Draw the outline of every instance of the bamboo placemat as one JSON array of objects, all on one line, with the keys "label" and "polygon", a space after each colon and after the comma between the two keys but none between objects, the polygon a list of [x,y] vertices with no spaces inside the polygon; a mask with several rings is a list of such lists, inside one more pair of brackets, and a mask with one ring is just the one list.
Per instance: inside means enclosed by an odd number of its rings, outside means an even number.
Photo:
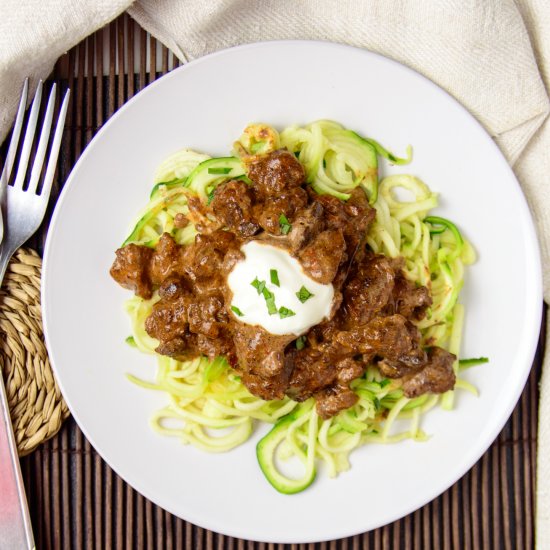
[{"label": "bamboo placemat", "polygon": [[[21,461],[38,549],[80,548],[155,549],[184,548],[206,550],[282,549],[283,545],[252,543],[212,533],[177,518],[151,503],[128,486],[100,459],[71,418],[58,434]],[[507,550],[532,549],[534,539],[534,506],[538,392],[542,355],[542,338],[531,375],[513,415],[495,442],[474,468],[444,494],[418,511],[392,524],[356,537],[314,545],[290,545],[285,548],[305,548],[365,550],[405,549],[409,550],[502,548]],[[105,121],[126,101],[146,85],[179,64],[165,48],[124,15],[71,50],[58,62],[51,79],[64,89],[68,86],[72,89],[72,100],[54,191],[54,199],[82,151]],[[48,222],[30,244],[41,253]]]}]

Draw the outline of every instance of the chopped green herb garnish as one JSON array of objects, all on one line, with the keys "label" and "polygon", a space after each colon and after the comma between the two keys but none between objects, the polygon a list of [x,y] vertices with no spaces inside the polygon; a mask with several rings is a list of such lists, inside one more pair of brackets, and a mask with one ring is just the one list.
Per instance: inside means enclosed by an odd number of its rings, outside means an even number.
[{"label": "chopped green herb garnish", "polygon": [[481,364],[488,363],[489,359],[486,357],[481,357],[477,358],[473,358],[461,359],[459,361],[459,366],[464,369],[467,368],[475,366]]},{"label": "chopped green herb garnish", "polygon": [[278,312],[281,319],[293,316],[295,315],[295,312],[283,306],[279,308]]},{"label": "chopped green herb garnish", "polygon": [[207,197],[207,205],[210,205],[214,197],[215,192],[215,188],[213,188],[208,192]]},{"label": "chopped green herb garnish", "polygon": [[290,231],[292,227],[292,226],[287,218],[284,213],[281,213],[279,220],[280,228],[281,232],[283,235],[287,235]]},{"label": "chopped green herb garnish", "polygon": [[279,281],[278,274],[277,270],[273,269],[270,269],[270,277],[271,283],[277,286],[278,287],[280,287],[280,283]]},{"label": "chopped green herb garnish", "polygon": [[262,290],[262,294],[264,297],[268,311],[269,315],[272,315],[277,313],[277,307],[276,307],[274,294],[266,288],[265,287],[265,282],[261,281],[264,285],[264,286]]},{"label": "chopped green herb garnish", "polygon": [[242,317],[244,315],[242,311],[237,307],[232,305],[231,308],[231,309],[237,316]]},{"label": "chopped green herb garnish", "polygon": [[254,281],[251,282],[251,284],[257,291],[259,295],[261,295],[264,289],[266,284],[265,281],[259,281],[256,276]]},{"label": "chopped green herb garnish", "polygon": [[295,342],[295,346],[297,350],[300,350],[304,348],[307,340],[307,338],[305,335],[301,335]]},{"label": "chopped green herb garnish", "polygon": [[126,343],[132,347],[137,347],[137,345],[133,336],[128,336],[125,340]]},{"label": "chopped green herb garnish", "polygon": [[383,388],[390,384],[390,380],[386,378],[381,381],[380,380],[380,384],[381,388]]},{"label": "chopped green herb garnish", "polygon": [[304,303],[309,299],[314,296],[305,286],[302,286],[300,290],[296,293],[296,295],[301,302]]},{"label": "chopped green herb garnish", "polygon": [[208,168],[208,174],[219,174],[224,175],[229,173],[233,169],[230,167],[211,167],[213,168]]},{"label": "chopped green herb garnish", "polygon": [[256,153],[262,149],[264,147],[265,143],[264,141],[260,141],[251,145],[250,149],[252,153]]}]

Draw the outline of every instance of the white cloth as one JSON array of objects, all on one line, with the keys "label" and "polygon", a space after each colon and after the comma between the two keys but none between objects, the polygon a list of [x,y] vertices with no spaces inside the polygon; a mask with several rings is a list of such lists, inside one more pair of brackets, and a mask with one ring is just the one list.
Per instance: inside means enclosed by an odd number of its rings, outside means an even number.
[{"label": "white cloth", "polygon": [[[4,138],[13,120],[22,80],[26,77],[45,78],[61,54],[126,9],[137,21],[184,61],[230,46],[262,40],[290,38],[317,39],[346,43],[376,51],[412,67],[445,88],[471,111],[495,139],[518,175],[538,226],[545,272],[545,299],[550,302],[550,122],[546,121],[550,108],[550,12],[546,0],[476,0],[419,2],[415,0],[148,0],[63,0],[0,0],[0,142]],[[550,351],[542,381],[541,396],[537,522],[539,548],[550,548],[550,493],[547,481],[550,477]]]}]

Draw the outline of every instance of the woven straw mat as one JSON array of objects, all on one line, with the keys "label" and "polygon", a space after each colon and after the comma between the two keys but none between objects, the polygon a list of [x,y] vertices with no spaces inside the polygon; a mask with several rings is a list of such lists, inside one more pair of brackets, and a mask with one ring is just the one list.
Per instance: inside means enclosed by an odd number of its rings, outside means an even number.
[{"label": "woven straw mat", "polygon": [[14,431],[20,457],[34,450],[39,444],[55,435],[59,430],[63,421],[70,414],[52,372],[44,342],[40,298],[41,259],[34,250],[20,248],[11,259],[0,292],[0,366],[6,388]]}]

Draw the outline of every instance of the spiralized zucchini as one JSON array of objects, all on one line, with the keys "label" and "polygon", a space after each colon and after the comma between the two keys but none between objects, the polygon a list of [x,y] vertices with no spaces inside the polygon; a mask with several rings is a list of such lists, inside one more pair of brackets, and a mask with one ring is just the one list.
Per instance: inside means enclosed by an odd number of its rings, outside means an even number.
[{"label": "spiralized zucchini", "polygon": [[[317,417],[313,399],[298,404],[286,398],[281,401],[264,401],[252,395],[223,358],[210,361],[205,357],[183,362],[157,355],[158,369],[155,381],[145,381],[128,374],[129,379],[141,387],[166,392],[170,402],[151,419],[151,426],[160,434],[178,437],[181,441],[211,452],[227,451],[247,441],[257,420],[276,425],[260,442],[257,450],[260,466],[269,481],[281,492],[294,493],[304,489],[314,480],[318,463],[323,463],[329,476],[333,477],[350,468],[349,455],[353,450],[368,443],[394,443],[408,438],[423,442],[427,437],[421,427],[421,416],[438,404],[447,409],[453,408],[454,390],[442,395],[424,395],[411,400],[405,397],[398,381],[383,378],[377,368],[371,367],[351,386],[360,398],[353,407],[328,420]],[[464,267],[476,260],[474,250],[452,222],[429,214],[437,205],[437,196],[419,179],[409,175],[388,176],[378,184],[377,154],[396,164],[404,164],[410,160],[410,152],[402,159],[395,157],[374,140],[363,138],[333,122],[320,121],[304,127],[289,127],[279,134],[267,125],[251,125],[235,144],[234,151],[245,164],[256,156],[283,146],[293,152],[305,167],[308,181],[318,193],[331,193],[345,201],[351,190],[360,185],[373,203],[377,215],[367,234],[366,244],[376,253],[405,258],[404,270],[409,279],[431,290],[433,303],[426,316],[418,325],[425,345],[438,345],[459,356],[464,310],[458,299],[464,276]],[[192,242],[196,233],[191,223],[182,230],[174,227],[176,213],[187,213],[187,197],[194,192],[186,180],[205,159],[188,151],[181,155],[182,167],[177,166],[178,156],[170,157],[160,170],[161,176],[181,178],[176,184],[157,184],[128,241],[154,246],[164,231],[171,233],[180,245]],[[155,293],[149,301],[134,296],[125,305],[132,322],[132,336],[128,341],[141,351],[153,354],[158,342],[145,333],[144,323],[158,297]],[[303,464],[304,475],[295,479],[282,473],[278,465],[292,456]],[[456,388],[477,392],[467,381],[457,378]],[[459,375],[458,359],[453,367]],[[408,200],[401,199],[404,192],[409,196]]]},{"label": "spiralized zucchini", "polygon": [[293,126],[286,128],[280,135],[281,145],[294,153],[306,169],[307,180],[318,193],[334,195],[342,200],[347,200],[351,190],[360,185],[365,191],[371,203],[375,203],[378,192],[378,165],[377,154],[389,159],[393,164],[405,164],[411,161],[411,151],[409,147],[407,158],[397,158],[374,140],[362,136],[332,121],[321,120],[303,127]]}]

